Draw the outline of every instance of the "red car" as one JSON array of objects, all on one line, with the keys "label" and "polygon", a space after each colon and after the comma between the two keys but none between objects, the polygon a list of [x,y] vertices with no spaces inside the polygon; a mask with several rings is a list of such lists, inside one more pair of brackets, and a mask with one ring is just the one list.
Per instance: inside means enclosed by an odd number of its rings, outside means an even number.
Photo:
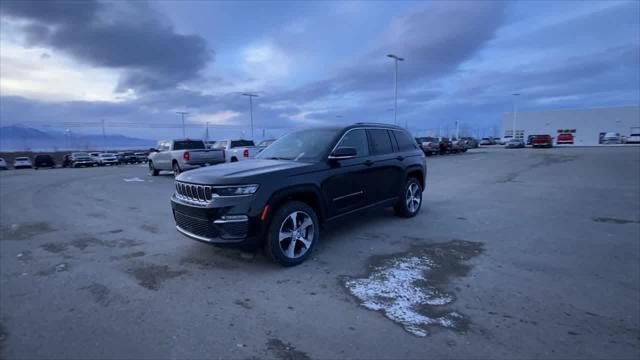
[{"label": "red car", "polygon": [[549,135],[537,135],[533,137],[532,142],[532,147],[545,147],[549,148],[553,146],[553,138]]},{"label": "red car", "polygon": [[558,135],[556,142],[558,145],[563,144],[573,144],[574,142],[574,138],[573,134],[569,133],[562,133]]}]

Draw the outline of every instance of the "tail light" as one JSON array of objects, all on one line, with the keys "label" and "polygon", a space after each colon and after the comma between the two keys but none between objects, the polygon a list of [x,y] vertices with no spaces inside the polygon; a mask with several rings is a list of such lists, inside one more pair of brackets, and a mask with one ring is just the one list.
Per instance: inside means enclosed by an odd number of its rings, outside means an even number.
[{"label": "tail light", "polygon": [[183,154],[183,160],[185,161],[189,161],[190,159],[190,153],[187,151],[186,150]]},{"label": "tail light", "polygon": [[247,149],[246,148],[243,152],[243,156],[246,158],[250,157],[249,156],[249,150]]}]

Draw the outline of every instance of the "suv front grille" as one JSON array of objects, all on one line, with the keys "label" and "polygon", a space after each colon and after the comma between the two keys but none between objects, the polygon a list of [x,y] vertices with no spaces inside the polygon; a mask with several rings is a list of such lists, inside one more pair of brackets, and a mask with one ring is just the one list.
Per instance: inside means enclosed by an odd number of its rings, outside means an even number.
[{"label": "suv front grille", "polygon": [[212,198],[212,187],[207,185],[202,185],[192,184],[176,181],[175,184],[176,192],[176,196],[181,199],[190,201],[194,202],[205,203],[211,202]]}]

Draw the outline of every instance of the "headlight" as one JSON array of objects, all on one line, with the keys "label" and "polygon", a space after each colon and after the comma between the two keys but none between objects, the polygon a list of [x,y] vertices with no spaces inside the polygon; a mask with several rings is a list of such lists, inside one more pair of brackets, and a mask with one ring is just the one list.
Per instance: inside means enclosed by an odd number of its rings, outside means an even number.
[{"label": "headlight", "polygon": [[228,196],[249,195],[254,193],[258,190],[258,185],[253,184],[251,185],[225,186],[217,186],[213,188],[214,192],[220,196]]}]

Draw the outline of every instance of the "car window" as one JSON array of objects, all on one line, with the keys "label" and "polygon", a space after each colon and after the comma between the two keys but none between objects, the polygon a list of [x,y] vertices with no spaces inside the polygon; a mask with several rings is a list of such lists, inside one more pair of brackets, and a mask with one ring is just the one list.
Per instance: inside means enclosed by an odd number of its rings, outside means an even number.
[{"label": "car window", "polygon": [[234,141],[231,141],[231,148],[244,147],[251,147],[255,146],[254,142],[250,140],[238,140]]},{"label": "car window", "polygon": [[204,142],[200,141],[186,140],[182,141],[175,141],[174,144],[174,149],[172,150],[182,150],[201,149],[205,149]]},{"label": "car window", "polygon": [[403,131],[393,131],[394,136],[395,136],[399,151],[409,151],[414,150],[416,149],[415,142],[411,141],[411,138]]},{"label": "car window", "polygon": [[381,129],[371,129],[367,130],[371,147],[373,154],[384,154],[393,153],[393,148],[392,143],[387,130]]},{"label": "car window", "polygon": [[356,149],[357,153],[357,157],[369,156],[369,150],[367,138],[366,133],[364,129],[355,129],[350,131],[345,134],[340,143],[335,147],[352,147]]}]

